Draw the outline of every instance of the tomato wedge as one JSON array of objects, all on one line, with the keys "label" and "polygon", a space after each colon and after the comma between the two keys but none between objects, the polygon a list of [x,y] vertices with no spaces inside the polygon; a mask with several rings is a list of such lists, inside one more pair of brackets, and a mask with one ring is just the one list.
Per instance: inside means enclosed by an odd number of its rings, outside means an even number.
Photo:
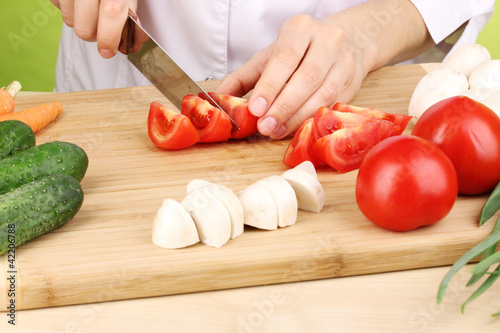
[{"label": "tomato wedge", "polygon": [[230,138],[232,125],[229,116],[220,109],[213,106],[207,101],[195,95],[187,95],[183,97],[181,113],[189,118],[198,132],[200,142],[217,142],[226,141]]},{"label": "tomato wedge", "polygon": [[[231,134],[231,139],[243,139],[255,134],[258,132],[257,125],[258,117],[256,117],[249,112],[248,105],[248,100],[246,99],[225,94],[217,94],[209,91],[208,94],[233,120],[240,129]],[[200,92],[199,97],[206,99],[206,95]]]},{"label": "tomato wedge", "polygon": [[319,162],[312,153],[312,149],[314,144],[319,138],[315,127],[313,118],[309,118],[298,129],[286,150],[283,161],[284,164],[291,167],[294,167],[303,162],[307,160],[311,161],[315,166],[319,164]]},{"label": "tomato wedge", "polygon": [[314,159],[326,164],[340,172],[346,172],[358,169],[369,150],[382,140],[390,136],[392,123],[387,121],[371,120],[358,126],[341,128],[328,135],[322,137],[313,145],[312,154]]},{"label": "tomato wedge", "polygon": [[199,141],[199,136],[197,131],[191,122],[189,118],[172,110],[165,106],[157,102],[151,102],[148,118],[148,134],[152,142],[157,146],[166,149],[179,149],[186,148],[193,145]]},{"label": "tomato wedge", "polygon": [[367,117],[371,119],[381,119],[389,121],[394,124],[392,131],[394,135],[399,135],[403,133],[412,117],[407,115],[390,113],[374,108],[365,108],[351,105],[344,103],[336,103],[331,109],[342,112],[348,112],[356,114]]},{"label": "tomato wedge", "polygon": [[322,106],[317,112],[314,117],[314,121],[317,132],[320,138],[330,134],[340,129],[351,127],[357,127],[371,121],[375,121],[386,122],[387,124],[380,129],[387,129],[388,131],[381,133],[381,137],[387,137],[393,135],[393,123],[387,120],[370,118],[356,113],[336,111]]}]

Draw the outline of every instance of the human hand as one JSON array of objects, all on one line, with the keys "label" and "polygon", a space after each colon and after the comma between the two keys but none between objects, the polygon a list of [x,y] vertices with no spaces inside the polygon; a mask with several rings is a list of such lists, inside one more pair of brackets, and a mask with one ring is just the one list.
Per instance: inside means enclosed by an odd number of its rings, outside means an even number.
[{"label": "human hand", "polygon": [[276,41],[258,53],[244,65],[224,78],[215,92],[242,96],[254,88],[249,100],[250,112],[259,117],[258,126],[259,132],[274,139],[281,139],[291,134],[308,118],[314,115],[319,107],[333,105],[336,101],[349,102],[359,88],[368,71],[368,67],[364,64],[361,53],[344,29],[333,21],[317,21],[306,15],[299,15],[290,19],[284,24]]},{"label": "human hand", "polygon": [[53,4],[61,10],[63,20],[69,27],[73,27],[76,35],[80,38],[86,41],[97,41],[98,50],[102,57],[107,58],[113,57],[117,52],[121,38],[123,27],[128,15],[129,9],[136,13],[138,0],[50,0]]}]

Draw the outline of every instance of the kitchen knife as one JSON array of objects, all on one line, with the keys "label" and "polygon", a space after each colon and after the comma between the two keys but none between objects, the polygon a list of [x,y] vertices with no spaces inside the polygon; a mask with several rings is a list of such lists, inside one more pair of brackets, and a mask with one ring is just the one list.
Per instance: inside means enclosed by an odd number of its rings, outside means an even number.
[{"label": "kitchen knife", "polygon": [[[147,31],[144,30],[138,22],[137,16],[130,10],[128,17],[123,30],[120,46],[120,51],[126,55],[131,63],[176,107],[181,111],[182,100],[185,95],[199,95],[200,93],[215,106],[224,111],[195,81],[190,78],[160,46],[156,42]],[[135,33],[136,29],[140,29],[148,38],[139,50],[134,50]],[[240,129],[231,117],[230,118],[232,125],[232,133]]]}]

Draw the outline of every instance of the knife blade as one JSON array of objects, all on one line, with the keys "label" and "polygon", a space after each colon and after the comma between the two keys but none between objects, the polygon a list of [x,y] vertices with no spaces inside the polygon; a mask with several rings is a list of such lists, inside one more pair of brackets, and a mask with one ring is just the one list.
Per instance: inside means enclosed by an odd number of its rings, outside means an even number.
[{"label": "knife blade", "polygon": [[[201,94],[212,104],[221,110],[225,112],[207,93],[203,88],[202,88],[183,70],[139,23],[136,15],[130,10],[123,30],[120,45],[120,51],[127,55],[129,61],[180,111],[182,107],[182,100],[185,95],[197,95]],[[141,46],[139,50],[134,50],[135,33],[136,29],[140,29],[148,38],[146,42]],[[230,116],[229,117],[232,124],[232,133],[240,129]]]}]

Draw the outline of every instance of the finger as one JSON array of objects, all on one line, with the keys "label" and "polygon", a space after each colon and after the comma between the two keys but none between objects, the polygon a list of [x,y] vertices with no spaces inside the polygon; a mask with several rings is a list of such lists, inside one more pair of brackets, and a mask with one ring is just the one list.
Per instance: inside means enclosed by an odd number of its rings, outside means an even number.
[{"label": "finger", "polygon": [[218,87],[216,88],[215,93],[227,94],[240,97],[243,96],[253,89],[261,76],[271,54],[274,44],[272,44],[254,55],[249,61],[231,73],[225,76]]},{"label": "finger", "polygon": [[80,38],[86,41],[95,41],[96,39],[98,16],[99,4],[98,0],[83,0],[75,1],[74,8],[74,30],[76,35]]},{"label": "finger", "polygon": [[72,27],[74,26],[74,1],[72,0],[62,0],[58,1],[58,7],[60,8],[63,21],[67,26]]},{"label": "finger", "polygon": [[51,3],[59,9],[61,9],[59,2],[59,0],[50,0]]},{"label": "finger", "polygon": [[309,45],[310,38],[307,26],[310,22],[310,18],[305,18],[305,16],[298,16],[289,20],[284,24],[268,62],[259,80],[256,84],[249,102],[249,108],[251,113],[258,117],[263,116],[266,112],[268,108],[274,101],[299,65]]},{"label": "finger", "polygon": [[102,0],[100,3],[97,30],[97,44],[99,52],[103,58],[111,58],[116,54],[121,37],[122,32],[128,13],[128,1],[120,0]]},{"label": "finger", "polygon": [[[262,135],[272,136],[280,136],[289,131],[281,126],[291,118],[308,99],[315,96],[317,91],[320,86],[325,84],[324,81],[332,65],[333,52],[330,48],[326,47],[322,40],[316,41],[313,40],[310,47],[296,72],[292,76],[287,84],[276,99],[258,125],[259,131]],[[331,93],[324,98],[329,98],[328,105],[334,97]],[[313,102],[316,103],[326,101],[318,101],[316,97]]]},{"label": "finger", "polygon": [[[134,37],[134,43],[132,52],[136,53],[137,52],[140,50],[143,45],[149,38],[149,37],[140,27],[136,26],[135,28]],[[139,22],[138,22],[139,24],[141,23]]]},{"label": "finger", "polygon": [[312,117],[321,106],[331,107],[336,102],[349,102],[352,98],[359,87],[362,78],[357,78],[358,72],[354,73],[346,68],[355,68],[347,66],[354,66],[350,60],[345,60],[336,62],[327,74],[323,82],[320,86],[307,101],[280,126],[281,132],[277,131],[269,136],[273,139],[278,140],[287,136],[295,132],[302,123],[308,118]]},{"label": "finger", "polygon": [[[149,37],[140,26],[142,26],[140,19],[136,17],[138,24],[139,25],[135,25],[134,36],[134,44],[132,48],[132,52],[136,53],[141,49],[143,45],[149,38]],[[133,12],[132,13],[136,14],[137,12],[137,0],[129,0],[129,10]]]}]

